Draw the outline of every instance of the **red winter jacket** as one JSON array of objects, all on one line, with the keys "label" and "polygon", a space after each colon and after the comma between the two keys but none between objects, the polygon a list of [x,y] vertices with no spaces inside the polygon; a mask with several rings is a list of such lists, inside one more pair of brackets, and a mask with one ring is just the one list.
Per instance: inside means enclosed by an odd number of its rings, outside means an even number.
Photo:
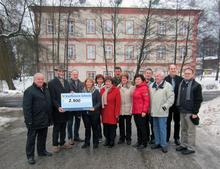
[{"label": "red winter jacket", "polygon": [[147,84],[145,83],[147,82],[144,82],[139,85],[138,84],[134,90],[133,95],[132,113],[133,114],[141,114],[142,112],[147,113],[148,113],[149,108],[150,104],[150,95]]},{"label": "red winter jacket", "polygon": [[[113,85],[108,93],[107,98],[107,106],[106,104],[104,108],[102,108],[102,122],[106,124],[117,124],[118,117],[120,113],[121,101],[120,93],[119,89],[114,86]],[[106,88],[102,88],[100,92],[102,96]]]}]

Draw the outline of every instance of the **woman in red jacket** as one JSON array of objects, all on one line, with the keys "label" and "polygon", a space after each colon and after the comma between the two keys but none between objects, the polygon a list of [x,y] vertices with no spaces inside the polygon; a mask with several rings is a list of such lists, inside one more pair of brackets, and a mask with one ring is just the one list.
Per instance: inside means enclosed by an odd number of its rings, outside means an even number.
[{"label": "woman in red jacket", "polygon": [[120,92],[118,88],[113,85],[113,81],[112,77],[108,76],[105,79],[105,85],[101,90],[100,92],[102,97],[102,119],[104,131],[104,136],[106,137],[106,141],[104,145],[110,147],[108,148],[112,148],[114,146],[114,142],[116,134],[117,123],[120,111],[121,103],[120,96]]},{"label": "woman in red jacket", "polygon": [[142,149],[147,147],[147,143],[149,138],[149,126],[148,119],[149,121],[148,115],[148,111],[150,103],[150,95],[147,84],[146,84],[144,76],[140,74],[136,74],[138,75],[135,75],[134,79],[136,87],[134,90],[133,95],[132,113],[134,117],[135,125],[136,123],[137,133],[137,138],[138,140],[137,143],[133,146],[139,149]]}]

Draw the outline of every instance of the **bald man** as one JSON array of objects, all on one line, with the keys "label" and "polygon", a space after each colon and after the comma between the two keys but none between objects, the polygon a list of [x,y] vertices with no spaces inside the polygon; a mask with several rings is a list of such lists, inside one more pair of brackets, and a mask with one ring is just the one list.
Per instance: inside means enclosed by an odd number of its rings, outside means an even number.
[{"label": "bald man", "polygon": [[183,78],[177,75],[177,66],[173,64],[171,64],[168,69],[169,73],[169,75],[165,77],[165,80],[171,84],[172,85],[175,96],[174,104],[170,107],[169,111],[169,115],[167,121],[167,141],[168,143],[170,138],[171,124],[172,120],[174,120],[174,136],[173,136],[175,144],[178,145],[180,145],[180,140],[179,142],[180,137],[180,133],[179,135],[180,129],[180,113],[176,106],[176,102],[178,95],[178,89],[180,84],[183,79]]},{"label": "bald man", "polygon": [[37,136],[37,150],[38,156],[52,156],[52,154],[47,151],[46,148],[46,142],[48,127],[50,125],[51,121],[51,114],[52,108],[50,96],[49,91],[44,80],[44,75],[40,73],[36,73],[34,76],[34,81],[32,85],[28,88],[25,90],[23,98],[23,108],[25,123],[28,131],[27,135],[26,150],[26,154],[28,161],[29,164],[35,164],[34,154],[35,150],[35,142]]}]

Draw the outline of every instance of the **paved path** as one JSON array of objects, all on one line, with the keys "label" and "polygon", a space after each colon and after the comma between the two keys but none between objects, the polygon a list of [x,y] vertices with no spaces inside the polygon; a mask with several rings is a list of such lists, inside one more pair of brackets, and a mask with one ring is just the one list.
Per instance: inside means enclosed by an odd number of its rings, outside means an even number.
[{"label": "paved path", "polygon": [[[27,164],[25,153],[26,129],[23,123],[22,111],[13,111],[5,113],[0,113],[0,116],[4,116],[17,117],[16,121],[10,124],[10,123],[3,128],[0,128],[0,169],[66,169],[136,169],[219,169],[220,163],[220,158],[219,139],[218,143],[207,135],[203,128],[198,128],[197,143],[198,141],[198,150],[196,154],[188,156],[184,156],[176,152],[174,144],[170,142],[169,151],[166,155],[159,150],[152,150],[148,147],[144,150],[139,150],[127,145],[117,145],[111,149],[105,147],[101,144],[98,149],[94,150],[92,148],[88,149],[80,149],[82,143],[75,144],[73,149],[69,150],[65,150],[48,158],[39,158],[36,154],[36,159],[37,163],[33,166]],[[48,135],[48,150],[51,151],[51,134],[52,128],[50,128]],[[136,140],[136,134],[133,122],[133,137],[132,143],[134,144]],[[83,139],[84,132],[83,125],[81,122],[81,136]],[[205,143],[212,142],[212,146]]]}]

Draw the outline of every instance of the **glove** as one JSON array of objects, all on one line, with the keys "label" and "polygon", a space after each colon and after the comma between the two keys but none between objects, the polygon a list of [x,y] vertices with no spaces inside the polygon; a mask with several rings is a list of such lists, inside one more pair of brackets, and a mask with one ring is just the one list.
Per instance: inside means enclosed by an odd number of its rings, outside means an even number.
[{"label": "glove", "polygon": [[162,108],[165,112],[167,109],[164,105]]}]

